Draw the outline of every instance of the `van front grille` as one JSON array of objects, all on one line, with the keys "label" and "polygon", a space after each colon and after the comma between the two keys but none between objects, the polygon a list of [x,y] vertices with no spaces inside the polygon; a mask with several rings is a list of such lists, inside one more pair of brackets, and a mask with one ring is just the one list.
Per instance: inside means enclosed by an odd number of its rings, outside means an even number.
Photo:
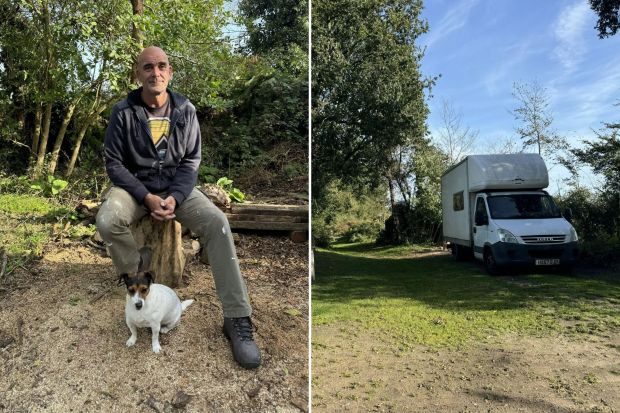
[{"label": "van front grille", "polygon": [[530,235],[528,236],[520,236],[524,243],[529,244],[545,244],[543,245],[564,243],[566,236],[564,235]]}]

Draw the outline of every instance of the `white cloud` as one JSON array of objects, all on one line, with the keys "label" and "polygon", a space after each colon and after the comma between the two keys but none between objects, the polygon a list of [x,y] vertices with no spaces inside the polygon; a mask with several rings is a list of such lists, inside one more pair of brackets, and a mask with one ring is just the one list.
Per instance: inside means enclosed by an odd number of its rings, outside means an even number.
[{"label": "white cloud", "polygon": [[555,106],[561,107],[564,111],[564,122],[572,129],[599,127],[602,121],[613,122],[618,121],[620,118],[617,114],[617,108],[613,106],[620,94],[620,58],[615,58],[590,70],[581,72],[579,76],[570,78],[561,84],[555,85],[552,97]]},{"label": "white cloud", "polygon": [[479,1],[480,0],[464,0],[456,4],[450,2],[450,6],[453,6],[444,16],[438,24],[437,27],[431,27],[425,42],[427,46],[430,46],[451,33],[463,27],[467,21],[470,12]]},{"label": "white cloud", "polygon": [[568,71],[572,71],[582,60],[587,50],[585,38],[585,30],[591,30],[594,25],[593,13],[590,9],[588,2],[581,0],[564,8],[559,15],[554,24],[554,33],[557,44],[554,50],[554,56],[562,65]]}]

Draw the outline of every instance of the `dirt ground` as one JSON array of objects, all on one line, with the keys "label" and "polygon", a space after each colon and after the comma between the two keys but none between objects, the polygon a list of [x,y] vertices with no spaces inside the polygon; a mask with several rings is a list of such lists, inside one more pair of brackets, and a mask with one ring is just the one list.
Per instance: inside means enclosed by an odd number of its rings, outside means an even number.
[{"label": "dirt ground", "polygon": [[110,260],[99,251],[82,243],[53,244],[44,254],[43,258],[27,270],[20,268],[0,285],[0,411],[15,412],[233,412],[289,412],[308,411],[308,243],[295,244],[285,236],[262,236],[248,234],[240,236],[237,247],[241,268],[247,283],[254,312],[253,320],[257,328],[256,340],[262,351],[263,365],[252,372],[239,367],[233,360],[229,345],[222,332],[222,315],[209,268],[194,258],[186,267],[184,278],[185,286],[176,290],[182,299],[192,298],[196,300],[183,315],[180,326],[159,338],[163,349],[159,355],[151,353],[149,329],[140,329],[137,344],[131,348],[124,347],[130,332],[124,322],[125,289],[119,286]]},{"label": "dirt ground", "polygon": [[375,335],[355,328],[355,326],[328,325],[313,327],[312,384],[313,412],[367,411],[380,412],[484,412],[503,413],[514,412],[575,413],[620,412],[620,334],[592,336],[588,339],[578,339],[561,336],[542,338],[504,336],[485,343],[477,343],[462,349],[431,349],[420,345],[410,349],[395,348]]}]

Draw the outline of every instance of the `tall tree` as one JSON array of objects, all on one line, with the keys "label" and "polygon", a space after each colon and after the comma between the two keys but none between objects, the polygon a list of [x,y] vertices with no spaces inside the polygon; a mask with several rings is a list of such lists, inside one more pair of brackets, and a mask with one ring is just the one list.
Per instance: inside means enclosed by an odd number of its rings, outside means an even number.
[{"label": "tall tree", "polygon": [[307,28],[308,2],[304,0],[240,0],[239,5],[239,10],[244,19],[245,25],[248,31],[248,35],[245,47],[254,54],[265,55],[277,50],[288,52],[293,48],[299,48],[306,51],[308,44]]},{"label": "tall tree", "polygon": [[313,4],[313,56],[313,103],[312,161],[313,173],[313,197],[320,197],[320,191],[331,179],[340,178],[345,182],[356,182],[374,185],[382,181],[395,149],[423,137],[426,133],[425,122],[428,111],[424,95],[433,83],[433,79],[424,79],[420,72],[420,61],[424,53],[415,43],[419,36],[427,31],[427,23],[421,18],[422,0],[315,0]]},{"label": "tall tree", "polygon": [[620,0],[590,0],[590,7],[597,13],[598,17],[597,23],[595,27],[599,34],[599,38],[609,37],[615,35],[620,27]]},{"label": "tall tree", "polygon": [[518,102],[518,106],[512,112],[516,120],[521,123],[515,129],[518,135],[523,141],[523,148],[525,149],[531,146],[536,146],[540,155],[557,157],[558,151],[567,149],[568,146],[565,139],[557,134],[552,128],[553,116],[549,107],[549,98],[546,89],[536,82],[530,83],[515,83],[513,86],[513,95]]},{"label": "tall tree", "polygon": [[462,113],[456,110],[449,101],[443,99],[441,114],[441,128],[437,131],[436,141],[440,149],[446,154],[448,163],[450,165],[456,164],[470,152],[476,141],[479,131],[473,130],[468,126],[462,125]]}]

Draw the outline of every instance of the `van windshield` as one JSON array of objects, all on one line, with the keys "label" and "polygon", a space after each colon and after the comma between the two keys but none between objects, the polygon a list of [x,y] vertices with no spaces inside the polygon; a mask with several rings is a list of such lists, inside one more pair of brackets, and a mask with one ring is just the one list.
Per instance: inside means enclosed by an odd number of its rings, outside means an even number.
[{"label": "van windshield", "polygon": [[561,218],[562,216],[560,210],[555,204],[551,196],[544,194],[513,194],[511,195],[503,195],[489,196],[487,199],[490,215],[495,219],[530,219]]}]

